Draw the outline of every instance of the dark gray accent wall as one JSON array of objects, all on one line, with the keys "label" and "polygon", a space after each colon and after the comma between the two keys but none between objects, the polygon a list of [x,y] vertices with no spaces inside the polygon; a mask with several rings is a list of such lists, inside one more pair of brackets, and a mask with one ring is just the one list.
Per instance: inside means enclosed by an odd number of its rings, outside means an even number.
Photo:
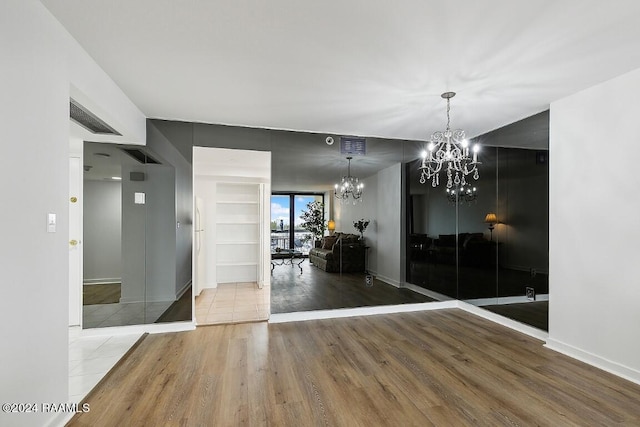
[{"label": "dark gray accent wall", "polygon": [[[175,276],[175,292],[180,293],[191,280],[192,272],[191,250],[192,246],[192,226],[193,222],[192,191],[192,174],[191,157],[185,157],[186,146],[191,139],[190,125],[179,122],[167,122],[176,124],[173,126],[169,126],[165,129],[174,140],[170,141],[164,133],[160,132],[153,122],[147,121],[147,146],[162,159],[163,164],[172,165],[175,171],[175,223],[171,225],[175,230],[175,257],[176,263]],[[183,147],[185,152],[179,150],[178,147]],[[191,153],[191,146],[187,152]]]}]

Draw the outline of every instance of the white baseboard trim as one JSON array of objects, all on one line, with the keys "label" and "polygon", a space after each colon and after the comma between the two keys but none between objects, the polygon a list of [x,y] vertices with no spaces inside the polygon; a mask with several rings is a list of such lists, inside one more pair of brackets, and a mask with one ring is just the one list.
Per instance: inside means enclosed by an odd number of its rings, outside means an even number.
[{"label": "white baseboard trim", "polygon": [[437,301],[449,301],[454,299],[450,297],[421,287],[410,283],[405,283],[402,287],[425,296],[435,299]]},{"label": "white baseboard trim", "polygon": [[134,297],[123,298],[121,297],[119,301],[119,303],[138,303],[145,302],[144,297],[140,297],[132,298]]},{"label": "white baseboard trim", "polygon": [[475,306],[498,305],[534,302],[539,301],[549,301],[549,294],[539,294],[534,301],[529,300],[526,296],[496,297],[498,298],[484,298],[464,300],[464,302],[471,304]]},{"label": "white baseboard trim", "polygon": [[195,321],[184,321],[182,322],[178,322],[151,324],[146,324],[122,326],[84,329],[80,332],[80,336],[85,337],[111,335],[115,336],[119,335],[140,334],[146,333],[153,334],[171,332],[178,332],[195,330]]},{"label": "white baseboard trim", "polygon": [[176,296],[176,300],[180,299],[184,294],[191,286],[192,285],[192,281],[190,280],[177,292]]},{"label": "white baseboard trim", "polygon": [[452,301],[421,303],[415,304],[404,304],[384,306],[364,307],[330,310],[319,310],[302,312],[271,314],[269,319],[269,323],[279,323],[326,319],[387,314],[422,311],[433,310],[437,310],[447,308],[457,308],[456,301]]},{"label": "white baseboard trim", "polygon": [[640,371],[634,369],[609,360],[586,351],[577,348],[563,342],[548,338],[544,346],[550,349],[605,371],[640,385]]},{"label": "white baseboard trim", "polygon": [[382,275],[378,275],[373,273],[369,273],[376,277],[374,278],[383,282],[393,286],[397,288],[400,288],[400,282]]},{"label": "white baseboard trim", "polygon": [[[67,423],[77,414],[73,413],[62,412],[56,414],[44,427],[63,427],[67,425]],[[78,402],[68,402],[71,403],[80,403]]]},{"label": "white baseboard trim", "polygon": [[109,284],[120,283],[121,283],[121,278],[119,277],[117,278],[103,278],[87,279],[83,279],[83,285]]},{"label": "white baseboard trim", "polygon": [[473,305],[463,301],[457,301],[457,307],[465,311],[509,328],[525,334],[542,341],[546,341],[548,337],[548,333],[539,329],[533,327],[516,321]]}]

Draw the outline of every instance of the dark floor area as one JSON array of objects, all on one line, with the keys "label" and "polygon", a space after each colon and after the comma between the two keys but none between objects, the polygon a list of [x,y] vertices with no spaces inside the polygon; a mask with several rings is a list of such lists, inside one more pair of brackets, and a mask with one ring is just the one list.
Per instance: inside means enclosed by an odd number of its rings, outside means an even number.
[{"label": "dark floor area", "polygon": [[310,264],[308,258],[301,263],[302,274],[297,266],[297,262],[292,266],[287,264],[275,266],[272,273],[271,284],[271,313],[284,313],[304,311],[333,309],[429,302],[435,300],[407,289],[400,289],[375,279],[372,286],[368,287],[365,282],[365,273],[328,273]]},{"label": "dark floor area", "polygon": [[450,297],[462,300],[482,298],[489,298],[526,295],[525,287],[533,287],[536,294],[548,294],[548,275],[540,273],[533,275],[529,272],[525,271],[503,268],[460,267],[458,276],[456,273],[456,265],[441,264],[425,261],[423,262],[411,262],[408,273],[408,281],[414,284]]},{"label": "dark floor area", "polygon": [[164,312],[154,323],[161,323],[181,321],[192,321],[192,287],[188,287],[190,288]]},{"label": "dark floor area", "polygon": [[482,308],[495,313],[548,332],[548,301],[536,301],[534,302],[486,306],[483,306]]}]

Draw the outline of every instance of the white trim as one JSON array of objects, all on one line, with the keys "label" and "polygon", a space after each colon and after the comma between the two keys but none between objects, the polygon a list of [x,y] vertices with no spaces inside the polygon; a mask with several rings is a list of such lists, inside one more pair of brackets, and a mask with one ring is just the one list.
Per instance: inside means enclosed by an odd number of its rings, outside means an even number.
[{"label": "white trim", "polygon": [[549,294],[537,294],[534,301],[529,300],[526,296],[497,297],[493,298],[484,298],[464,300],[463,301],[470,304],[476,306],[499,305],[511,304],[520,303],[526,303],[540,301],[549,301]]},{"label": "white trim", "polygon": [[400,282],[396,280],[381,275],[377,275],[373,273],[369,273],[376,279],[393,286],[397,288],[400,288]]},{"label": "white trim", "polygon": [[182,297],[186,292],[192,284],[192,280],[190,280],[177,292],[176,297],[176,301]]},{"label": "white trim", "polygon": [[465,311],[509,328],[525,334],[537,339],[544,341],[548,339],[548,333],[544,331],[508,318],[468,303],[463,301],[457,301],[457,307]]},{"label": "white trim", "polygon": [[83,279],[83,285],[107,284],[121,284],[121,278],[98,278],[94,279]]},{"label": "white trim", "polygon": [[176,322],[169,323],[147,324],[131,325],[125,326],[107,327],[84,329],[80,332],[80,336],[85,337],[110,335],[115,336],[119,335],[140,334],[147,333],[152,334],[172,332],[179,332],[195,330],[195,321]]},{"label": "white trim", "polygon": [[434,299],[437,301],[445,301],[456,300],[452,298],[443,294],[426,289],[411,283],[405,282],[402,288],[408,289],[412,291]]},{"label": "white trim", "polygon": [[634,369],[609,360],[586,351],[577,348],[563,342],[548,338],[544,347],[560,353],[620,377],[640,385],[640,371]]},{"label": "white trim", "polygon": [[386,306],[364,307],[344,309],[308,311],[302,312],[271,314],[269,319],[269,323],[279,323],[326,319],[351,317],[409,312],[436,310],[448,308],[457,308],[456,300],[451,301],[410,304],[390,305]]},{"label": "white trim", "polygon": [[[77,414],[73,413],[60,412],[60,413],[55,414],[55,416],[51,419],[49,421],[44,427],[63,427],[67,425],[67,423]],[[78,402],[68,402],[71,403],[80,403]]]}]

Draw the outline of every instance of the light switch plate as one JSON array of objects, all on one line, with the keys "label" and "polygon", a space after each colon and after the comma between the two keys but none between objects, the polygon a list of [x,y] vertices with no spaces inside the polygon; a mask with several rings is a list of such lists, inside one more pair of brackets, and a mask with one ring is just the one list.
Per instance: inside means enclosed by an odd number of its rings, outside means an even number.
[{"label": "light switch plate", "polygon": [[50,233],[55,233],[56,231],[56,227],[57,217],[55,213],[48,213],[47,216],[47,232]]}]

